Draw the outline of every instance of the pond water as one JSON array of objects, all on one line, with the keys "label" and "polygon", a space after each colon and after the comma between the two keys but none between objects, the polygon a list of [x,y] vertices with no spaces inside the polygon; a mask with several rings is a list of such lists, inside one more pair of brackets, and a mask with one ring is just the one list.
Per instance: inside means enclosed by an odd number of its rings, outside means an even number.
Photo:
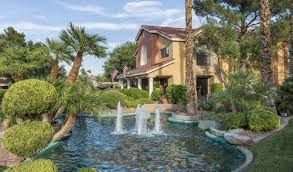
[{"label": "pond water", "polygon": [[[95,168],[99,171],[230,171],[238,167],[243,163],[245,159],[243,154],[233,147],[222,143],[215,142],[206,137],[203,132],[195,126],[185,125],[180,125],[167,122],[167,116],[162,114],[161,119],[163,134],[150,136],[140,136],[136,135],[131,132],[121,135],[115,135],[111,134],[115,128],[115,119],[111,119],[99,121],[88,117],[79,117],[72,131],[72,136],[68,139],[62,142],[61,145],[48,151],[40,156],[42,158],[52,159],[57,164],[59,171],[69,172],[73,172],[82,167],[90,167]],[[124,129],[128,131],[132,130],[135,125],[135,119],[131,117],[123,120]],[[148,122],[148,128],[152,129],[154,125],[154,114]]]}]

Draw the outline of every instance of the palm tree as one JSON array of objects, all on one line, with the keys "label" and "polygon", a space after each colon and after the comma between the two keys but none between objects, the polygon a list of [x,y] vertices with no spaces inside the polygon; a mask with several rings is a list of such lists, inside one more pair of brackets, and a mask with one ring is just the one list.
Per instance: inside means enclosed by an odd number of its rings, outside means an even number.
[{"label": "palm tree", "polygon": [[71,23],[70,22],[69,28],[61,32],[60,37],[62,41],[71,48],[73,49],[76,55],[74,59],[73,64],[68,76],[67,81],[67,82],[72,83],[76,82],[81,65],[83,57],[83,56],[88,55],[93,55],[97,57],[103,57],[106,55],[105,50],[106,48],[100,44],[104,44],[106,39],[104,37],[100,36],[97,34],[91,34],[87,33],[84,27],[75,26]]},{"label": "palm tree", "polygon": [[270,20],[271,14],[269,4],[269,0],[261,0],[259,1],[260,7],[261,29],[261,70],[262,78],[267,85],[271,87],[272,85],[273,87],[272,78],[271,60],[270,47]]},{"label": "palm tree", "polygon": [[[74,59],[72,67],[68,75],[67,80],[67,84],[73,84],[76,82],[82,62],[83,56],[88,55],[93,55],[97,57],[103,57],[106,55],[105,50],[106,48],[101,45],[105,43],[105,38],[97,34],[93,34],[87,33],[84,27],[75,26],[70,22],[69,28],[62,31],[60,35],[60,39],[73,50],[76,55]],[[70,131],[74,124],[76,120],[77,112],[68,111],[68,109],[72,109],[80,107],[82,102],[74,103],[75,102],[69,103],[74,100],[69,99],[65,99],[69,102],[63,102],[60,107],[58,111],[67,110],[68,114],[67,119],[64,125],[59,132],[57,132],[53,138],[53,142],[61,139]],[[84,101],[85,102],[89,101],[86,99],[81,99],[81,97],[76,98]],[[81,95],[82,97],[86,95]],[[98,100],[95,101],[98,102]]]},{"label": "palm tree", "polygon": [[70,64],[73,59],[72,55],[72,49],[67,46],[66,44],[61,41],[51,39],[47,38],[46,40],[46,44],[49,52],[52,57],[51,67],[50,74],[51,80],[55,80],[58,78],[59,64],[61,61],[65,62],[68,64]]},{"label": "palm tree", "polygon": [[193,55],[193,39],[192,20],[192,0],[185,0],[185,11],[186,29],[186,33],[185,52],[185,76],[186,74],[185,81],[187,89],[187,115],[192,116],[196,115],[197,113],[197,97],[195,81],[195,77],[193,69],[194,65],[193,64],[194,60]]}]

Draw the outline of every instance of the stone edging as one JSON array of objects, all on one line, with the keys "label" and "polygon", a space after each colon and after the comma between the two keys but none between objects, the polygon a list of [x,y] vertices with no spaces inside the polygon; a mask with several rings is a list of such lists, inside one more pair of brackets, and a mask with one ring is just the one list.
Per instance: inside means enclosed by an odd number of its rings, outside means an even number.
[{"label": "stone edging", "polygon": [[193,118],[189,116],[177,115],[176,114],[172,112],[171,114],[173,115],[167,119],[169,120],[167,121],[172,122],[178,123],[189,124],[197,124],[199,121],[195,119],[193,119]]},{"label": "stone edging", "polygon": [[241,165],[241,166],[231,172],[241,172],[246,170],[249,165],[250,165],[253,160],[253,153],[248,149],[242,146],[236,146],[237,149],[245,155],[245,160],[244,164]]}]

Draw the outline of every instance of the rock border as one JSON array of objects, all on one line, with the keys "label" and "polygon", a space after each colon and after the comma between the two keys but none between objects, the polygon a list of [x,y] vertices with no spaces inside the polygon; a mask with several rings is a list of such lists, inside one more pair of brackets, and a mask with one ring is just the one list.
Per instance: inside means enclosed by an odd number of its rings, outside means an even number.
[{"label": "rock border", "polygon": [[239,151],[245,155],[245,161],[241,166],[234,170],[231,171],[234,172],[241,172],[246,170],[249,165],[250,165],[253,160],[254,157],[252,152],[248,149],[242,146],[236,146],[236,147]]},{"label": "rock border", "polygon": [[185,124],[198,124],[199,122],[199,121],[190,116],[181,115],[177,115],[173,112],[171,112],[171,117],[168,118],[168,121],[171,122]]}]

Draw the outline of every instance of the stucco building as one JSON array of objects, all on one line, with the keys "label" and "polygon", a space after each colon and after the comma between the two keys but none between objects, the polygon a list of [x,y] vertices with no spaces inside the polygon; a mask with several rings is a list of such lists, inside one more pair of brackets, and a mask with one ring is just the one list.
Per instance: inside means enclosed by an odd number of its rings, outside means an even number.
[{"label": "stucco building", "polygon": [[[137,44],[136,57],[136,68],[129,71],[126,76],[120,75],[118,77],[122,87],[136,87],[140,89],[148,90],[150,95],[155,87],[165,90],[168,85],[173,84],[185,84],[185,37],[186,33],[185,28],[166,27],[142,25],[137,35],[135,40]],[[217,58],[216,54],[210,51],[203,46],[194,48],[194,58],[196,58],[196,63],[194,67],[197,89],[197,91],[199,98],[203,98],[210,94],[210,85],[213,83],[219,83],[223,82],[223,74],[229,71],[229,66],[227,62]],[[199,28],[194,29],[194,34],[200,34],[202,30]],[[275,58],[284,60],[283,54],[276,55]],[[280,79],[285,77],[280,77],[279,74],[274,74],[279,81],[275,82],[282,82]],[[283,64],[276,64],[275,68],[283,68],[279,66]]]}]

